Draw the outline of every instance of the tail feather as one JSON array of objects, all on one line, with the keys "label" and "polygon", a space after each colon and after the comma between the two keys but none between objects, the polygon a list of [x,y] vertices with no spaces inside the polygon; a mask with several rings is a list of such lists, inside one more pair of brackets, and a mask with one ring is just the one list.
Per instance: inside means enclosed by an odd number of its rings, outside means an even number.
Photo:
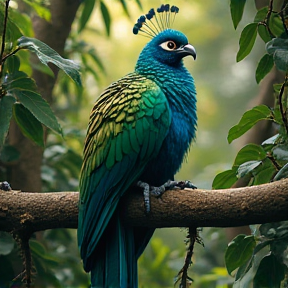
[{"label": "tail feather", "polygon": [[133,228],[124,226],[123,225],[117,211],[111,219],[99,243],[97,248],[89,260],[91,269],[91,278],[92,288],[138,288],[137,269],[137,259],[135,251],[134,237]]}]

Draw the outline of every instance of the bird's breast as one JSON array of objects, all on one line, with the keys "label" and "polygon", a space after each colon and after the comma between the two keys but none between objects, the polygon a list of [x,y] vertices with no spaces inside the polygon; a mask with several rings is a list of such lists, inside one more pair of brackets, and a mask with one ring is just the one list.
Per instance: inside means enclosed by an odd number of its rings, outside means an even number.
[{"label": "bird's breast", "polygon": [[191,143],[195,136],[196,126],[196,113],[194,119],[191,118],[187,119],[182,113],[178,112],[172,112],[172,118],[170,127],[166,137],[163,142],[160,150],[157,156],[152,160],[148,164],[143,174],[140,178],[140,180],[148,183],[154,186],[159,186],[169,180],[173,180],[176,173],[179,170],[184,158],[184,157],[188,150]]}]

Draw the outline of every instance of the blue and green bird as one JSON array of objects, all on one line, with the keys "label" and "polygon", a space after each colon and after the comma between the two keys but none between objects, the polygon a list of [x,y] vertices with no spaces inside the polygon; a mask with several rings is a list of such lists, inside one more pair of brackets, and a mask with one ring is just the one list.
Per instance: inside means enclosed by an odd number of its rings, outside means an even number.
[{"label": "blue and green bird", "polygon": [[190,55],[195,59],[196,53],[194,48],[183,33],[170,28],[175,16],[179,11],[178,7],[166,4],[155,10],[151,9],[148,14],[141,16],[133,28],[133,34],[143,34],[152,38],[141,52],[134,71],[113,83],[102,93],[92,109],[84,149],[84,158],[80,178],[80,191],[78,241],[85,271],[91,272],[91,287],[102,288],[138,288],[137,269],[137,260],[145,248],[153,233],[153,228],[131,227],[124,224],[120,216],[119,201],[131,186],[136,185],[144,188],[145,208],[149,212],[149,193],[157,195],[174,184],[174,175],[178,171],[195,135],[197,121],[196,108],[196,92],[193,78],[184,66],[182,59]]}]

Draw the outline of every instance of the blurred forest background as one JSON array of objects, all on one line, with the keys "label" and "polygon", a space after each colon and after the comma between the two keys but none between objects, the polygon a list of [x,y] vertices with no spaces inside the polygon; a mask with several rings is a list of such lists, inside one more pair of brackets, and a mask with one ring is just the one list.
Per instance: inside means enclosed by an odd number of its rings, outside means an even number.
[{"label": "blurred forest background", "polygon": [[[172,27],[185,33],[197,52],[197,60],[185,59],[185,64],[195,79],[197,91],[199,122],[196,141],[191,148],[188,158],[177,175],[177,179],[189,179],[199,188],[209,189],[216,174],[232,166],[240,141],[236,141],[229,145],[226,138],[229,129],[238,122],[243,113],[257,95],[259,88],[255,80],[255,69],[264,52],[263,42],[258,39],[255,47],[249,57],[237,64],[236,57],[240,32],[246,23],[253,21],[256,10],[254,1],[247,1],[243,20],[238,29],[234,30],[230,14],[229,1],[217,0],[177,0],[177,4],[171,1],[147,0],[141,1],[143,12],[135,1],[126,1],[130,17],[127,16],[120,1],[97,1],[91,17],[82,33],[78,33],[79,21],[74,21],[71,34],[66,44],[65,57],[78,61],[82,65],[83,89],[77,87],[60,71],[53,94],[54,100],[52,107],[59,119],[64,131],[64,140],[58,136],[49,132],[41,171],[43,191],[77,191],[79,168],[81,164],[82,149],[90,110],[101,91],[112,82],[132,71],[141,50],[147,42],[147,38],[133,35],[132,28],[138,17],[153,7],[157,7],[164,3],[175,4],[181,9]],[[88,287],[88,276],[83,273],[76,242],[76,230],[66,230],[41,231],[30,241],[33,254],[33,259],[38,272],[35,287]],[[186,229],[158,229],[139,262],[139,287],[159,288],[173,287],[173,279],[184,264]],[[232,282],[224,266],[224,251],[229,241],[223,229],[205,228],[201,234],[204,240],[205,247],[197,245],[190,274],[195,281],[192,287],[223,288]],[[15,243],[11,245],[11,239],[2,233],[0,240],[0,280],[11,279],[11,275],[17,275],[22,270]],[[102,16],[100,3],[104,3],[112,17],[109,37]],[[32,29],[27,26],[27,36],[33,36]],[[24,70],[29,71],[30,67],[22,64]],[[1,178],[8,171],[1,170]],[[82,7],[77,14],[80,18]],[[28,57],[25,53],[21,52],[23,57]],[[23,189],[19,187],[11,186],[15,189]]]}]

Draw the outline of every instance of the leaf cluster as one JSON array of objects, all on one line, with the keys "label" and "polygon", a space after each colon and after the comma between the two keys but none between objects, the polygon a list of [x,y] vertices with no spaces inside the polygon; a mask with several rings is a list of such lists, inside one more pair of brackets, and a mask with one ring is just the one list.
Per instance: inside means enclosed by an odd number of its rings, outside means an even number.
[{"label": "leaf cluster", "polygon": [[0,131],[0,150],[4,146],[11,119],[13,118],[24,135],[33,141],[38,145],[44,147],[44,134],[43,125],[57,133],[62,135],[62,131],[57,119],[50,106],[44,98],[39,94],[35,81],[27,74],[20,69],[20,59],[16,54],[21,50],[26,49],[36,54],[40,61],[48,67],[48,63],[52,63],[61,69],[79,85],[81,85],[79,70],[79,66],[74,62],[70,60],[62,58],[59,54],[47,45],[39,40],[23,36],[19,27],[9,18],[10,10],[17,16],[17,12],[9,8],[9,0],[4,3],[0,3],[0,11],[4,14],[4,18],[0,59],[0,112],[0,120],[1,124]]},{"label": "leaf cluster", "polygon": [[253,287],[283,287],[285,280],[285,276],[287,273],[287,263],[285,250],[287,249],[288,225],[286,220],[285,222],[263,224],[258,227],[251,227],[256,232],[252,235],[247,236],[242,234],[238,235],[229,245],[226,250],[225,257],[226,266],[229,274],[235,276],[234,287],[249,287],[252,281]]},{"label": "leaf cluster", "polygon": [[[232,168],[217,175],[213,182],[213,189],[228,188],[235,184],[239,178],[244,178],[248,186],[267,183],[288,177],[288,137],[287,104],[288,40],[287,19],[288,3],[284,0],[278,11],[274,10],[275,2],[271,0],[268,6],[257,11],[253,21],[244,27],[239,40],[239,50],[236,58],[237,62],[243,60],[253,49],[257,35],[263,40],[267,52],[260,60],[256,70],[255,77],[258,84],[269,72],[274,66],[285,74],[284,82],[274,85],[274,106],[259,105],[244,113],[238,124],[230,128],[227,139],[230,143],[241,136],[261,121],[265,120],[272,123],[275,132],[273,136],[266,140],[260,145],[249,143],[239,151],[234,161]],[[229,245],[226,251],[225,259],[228,272],[235,277],[233,287],[285,287],[288,273],[287,264],[287,244],[288,222],[270,223],[253,227],[254,231],[252,236],[238,235]],[[246,1],[230,0],[230,9],[235,30],[242,18]]]}]

